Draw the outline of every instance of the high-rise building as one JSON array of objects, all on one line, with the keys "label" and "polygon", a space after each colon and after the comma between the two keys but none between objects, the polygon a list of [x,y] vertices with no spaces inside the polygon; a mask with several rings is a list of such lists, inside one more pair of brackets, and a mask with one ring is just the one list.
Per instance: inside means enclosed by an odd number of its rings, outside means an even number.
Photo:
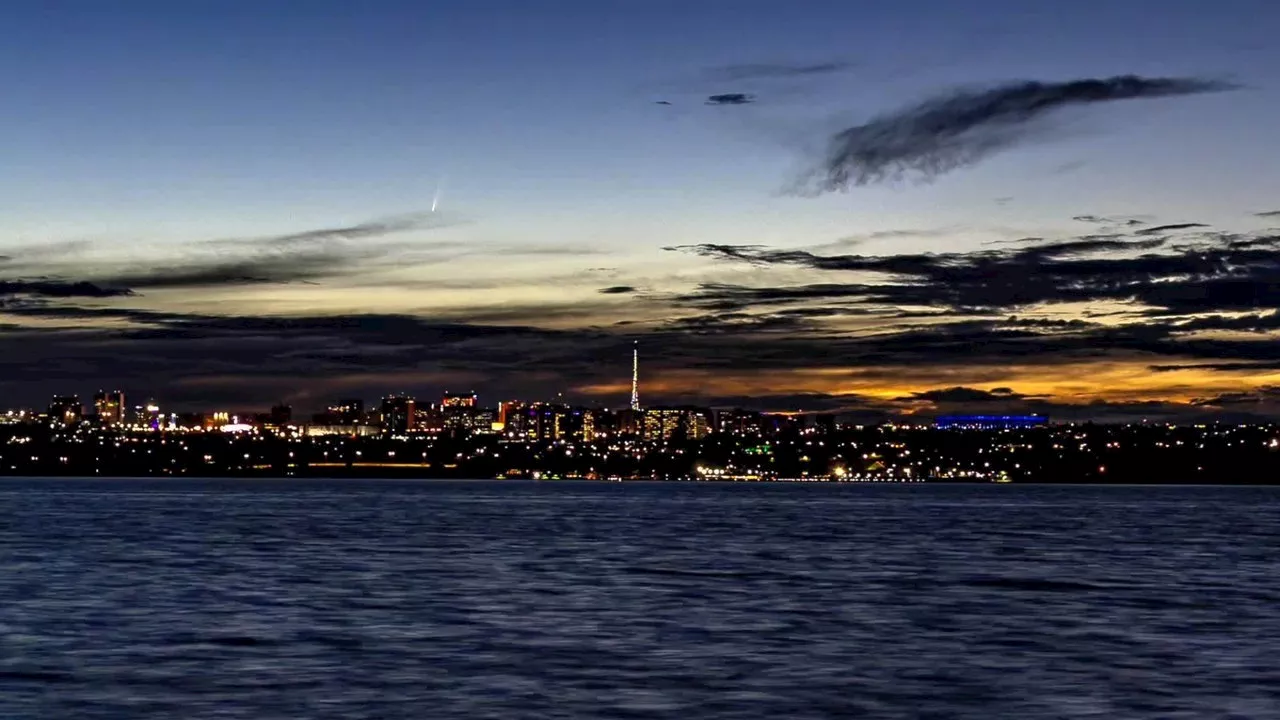
[{"label": "high-rise building", "polygon": [[415,402],[413,398],[401,396],[390,396],[383,399],[381,407],[381,423],[384,432],[393,433],[406,433],[412,431],[416,425]]},{"label": "high-rise building", "polygon": [[131,420],[134,425],[156,429],[160,428],[161,420],[161,410],[154,400],[149,400],[143,405],[135,406]]},{"label": "high-rise building", "polygon": [[483,426],[487,430],[493,425],[492,413],[488,416],[487,420],[481,419],[477,402],[477,396],[474,391],[466,393],[456,393],[445,391],[440,408],[441,423],[444,428],[455,431],[473,431]]},{"label": "high-rise building", "polygon": [[644,412],[643,436],[644,440],[670,440],[676,438],[682,431],[684,425],[685,411],[673,408],[650,408]]},{"label": "high-rise building", "polygon": [[443,396],[441,407],[446,408],[462,407],[473,408],[477,406],[477,394],[473,391],[466,393],[455,393],[446,391]]},{"label": "high-rise building", "polygon": [[79,423],[83,418],[83,407],[78,396],[55,396],[49,407],[48,414],[51,422],[63,425],[73,425]]},{"label": "high-rise building", "polygon": [[112,426],[121,425],[126,422],[126,414],[125,397],[122,391],[100,391],[94,395],[94,407],[100,424],[104,426]]},{"label": "high-rise building", "polygon": [[685,412],[684,419],[684,431],[687,438],[693,440],[700,440],[707,437],[710,433],[711,427],[711,423],[707,413],[703,410],[692,409]]}]

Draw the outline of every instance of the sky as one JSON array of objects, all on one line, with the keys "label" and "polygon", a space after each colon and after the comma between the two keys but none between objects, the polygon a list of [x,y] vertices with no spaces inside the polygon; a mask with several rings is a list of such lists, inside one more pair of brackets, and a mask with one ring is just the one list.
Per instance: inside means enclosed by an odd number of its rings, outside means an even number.
[{"label": "sky", "polygon": [[0,7],[0,79],[8,96],[0,121],[0,404],[42,406],[52,394],[115,388],[177,408],[254,407],[281,401],[312,409],[343,397],[475,389],[487,403],[510,397],[623,405],[630,389],[630,347],[639,343],[645,404],[693,402],[792,410],[840,410],[876,418],[958,411],[1035,411],[1066,419],[1229,418],[1280,415],[1280,245],[1268,227],[1279,225],[1280,169],[1273,127],[1280,99],[1269,69],[1280,66],[1280,7],[1264,0],[1084,0],[864,1],[657,0],[604,3],[581,0],[218,2],[15,0]]}]

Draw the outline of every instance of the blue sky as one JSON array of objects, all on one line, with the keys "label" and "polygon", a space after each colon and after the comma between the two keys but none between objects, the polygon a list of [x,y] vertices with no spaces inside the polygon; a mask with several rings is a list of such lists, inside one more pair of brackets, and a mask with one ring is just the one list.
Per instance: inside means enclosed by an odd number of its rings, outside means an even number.
[{"label": "blue sky", "polygon": [[[0,7],[0,82],[6,89],[6,111],[0,115],[0,250],[82,241],[92,247],[54,269],[115,259],[180,258],[207,239],[260,237],[347,225],[428,208],[443,178],[443,207],[458,224],[415,234],[393,281],[343,278],[318,285],[157,290],[107,305],[187,312],[388,312],[467,319],[526,302],[586,303],[602,281],[659,291],[758,275],[661,250],[664,246],[706,242],[808,247],[877,232],[900,232],[865,245],[873,253],[977,250],[993,239],[1073,232],[1072,215],[1118,213],[1246,231],[1260,224],[1251,214],[1280,206],[1273,123],[1280,110],[1272,69],[1280,66],[1280,5],[1262,0],[907,1],[599,0],[335,1],[309,2],[17,0]],[[813,199],[783,193],[831,132],[953,87],[1018,79],[1065,80],[1126,74],[1231,78],[1247,86],[1239,92],[1108,105],[1062,116],[1057,132],[926,184],[875,186]],[[713,73],[726,65],[848,62],[847,72],[783,80],[723,81]],[[754,92],[757,104],[710,108],[702,100],[719,92]],[[641,301],[596,312],[645,315]],[[466,291],[457,288],[459,277],[489,279]],[[406,259],[423,249],[437,254],[419,266]]]},{"label": "blue sky", "polygon": [[[1280,63],[1280,51],[1267,41],[1280,28],[1280,11],[1260,0],[1056,2],[140,2],[7,3],[0,63],[10,109],[0,121],[8,170],[0,175],[6,233],[144,233],[161,238],[265,232],[413,210],[428,202],[439,176],[447,175],[448,204],[483,220],[494,232],[541,234],[531,220],[547,220],[555,233],[574,231],[593,236],[630,218],[687,217],[700,234],[739,235],[756,215],[779,218],[797,236],[826,232],[831,223],[887,225],[921,215],[959,221],[992,213],[989,199],[1022,194],[1024,206],[1003,209],[1014,220],[1070,216],[1102,205],[1147,211],[1247,212],[1270,200],[1280,172],[1255,152],[1278,108],[1266,71]],[[788,139],[815,141],[833,117],[856,120],[960,82],[1071,78],[1127,73],[1232,75],[1260,87],[1227,99],[1210,96],[1092,113],[1080,133],[1048,145],[1002,157],[989,168],[947,178],[928,188],[873,189],[855,195],[803,202],[775,197],[799,160]],[[791,86],[758,84],[762,104],[750,108],[700,108],[700,97],[731,85],[703,78],[718,65],[846,60],[858,66],[846,74]],[[1045,170],[1074,161],[1086,163],[1068,179]],[[648,104],[663,97],[682,104],[668,109]],[[553,217],[576,217],[564,230]]]}]

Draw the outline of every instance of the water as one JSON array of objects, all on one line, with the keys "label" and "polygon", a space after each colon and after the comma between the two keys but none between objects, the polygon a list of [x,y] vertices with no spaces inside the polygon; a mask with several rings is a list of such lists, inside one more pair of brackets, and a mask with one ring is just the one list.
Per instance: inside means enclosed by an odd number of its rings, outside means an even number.
[{"label": "water", "polygon": [[1280,718],[1280,488],[718,485],[388,482],[13,480],[0,482],[0,718],[341,718],[345,720],[407,718]]}]

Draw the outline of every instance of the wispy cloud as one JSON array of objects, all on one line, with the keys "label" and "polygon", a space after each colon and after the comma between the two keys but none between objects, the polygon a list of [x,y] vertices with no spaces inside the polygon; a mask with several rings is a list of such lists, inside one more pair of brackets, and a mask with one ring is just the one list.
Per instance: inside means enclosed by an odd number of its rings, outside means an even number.
[{"label": "wispy cloud", "polygon": [[0,298],[8,296],[28,296],[54,298],[104,298],[128,296],[134,293],[127,288],[82,281],[64,281],[49,279],[31,279],[29,280],[0,280]]},{"label": "wispy cloud", "polygon": [[1168,224],[1147,228],[1137,231],[1137,235],[1149,236],[1181,230],[1205,228],[1210,226],[1200,223],[1178,223],[1176,224]]},{"label": "wispy cloud", "polygon": [[1128,75],[1101,79],[1085,79],[1066,82],[1015,82],[986,89],[959,91],[884,115],[867,123],[845,129],[831,138],[826,155],[802,185],[805,192],[822,193],[841,191],[870,184],[903,179],[929,180],[954,170],[974,164],[1031,138],[1041,120],[1068,107],[1136,99],[1170,97],[1225,91],[1236,87],[1226,82],[1192,78],[1146,78]]},{"label": "wispy cloud", "polygon": [[1171,246],[1168,237],[1087,236],[1039,243],[1025,247],[967,253],[884,255],[822,255],[806,250],[767,249],[759,246],[708,244],[671,248],[707,257],[762,266],[790,266],[837,273],[860,273],[855,282],[826,282],[787,287],[707,286],[682,298],[685,302],[726,311],[764,305],[825,299],[860,305],[945,308],[956,313],[1006,312],[1040,304],[1096,302],[1129,302],[1163,312],[1182,313],[1264,310],[1277,306],[1275,288],[1280,286],[1280,237],[1263,236],[1242,240],[1231,235],[1209,234],[1185,246]]},{"label": "wispy cloud", "polygon": [[[3,280],[11,290],[56,297],[56,293],[69,293],[83,297],[110,297],[128,294],[135,290],[301,282],[310,282],[359,272],[366,263],[398,253],[407,253],[414,249],[407,245],[375,242],[387,236],[451,226],[452,222],[435,213],[416,213],[351,225],[269,236],[206,240],[184,255],[176,258],[134,257],[125,262],[86,264],[71,255],[86,247],[82,244],[52,244],[15,256],[13,266],[25,260],[25,267],[45,267],[48,278]],[[61,277],[71,265],[80,277],[72,280]]]},{"label": "wispy cloud", "polygon": [[750,104],[755,102],[755,96],[744,93],[727,93],[725,94],[718,94],[709,96],[706,101],[706,104],[723,106],[742,105]]},{"label": "wispy cloud", "polygon": [[805,77],[834,74],[852,68],[852,63],[840,61],[813,63],[753,63],[732,65],[714,69],[707,74],[713,79],[730,82],[770,79],[781,79]]}]

